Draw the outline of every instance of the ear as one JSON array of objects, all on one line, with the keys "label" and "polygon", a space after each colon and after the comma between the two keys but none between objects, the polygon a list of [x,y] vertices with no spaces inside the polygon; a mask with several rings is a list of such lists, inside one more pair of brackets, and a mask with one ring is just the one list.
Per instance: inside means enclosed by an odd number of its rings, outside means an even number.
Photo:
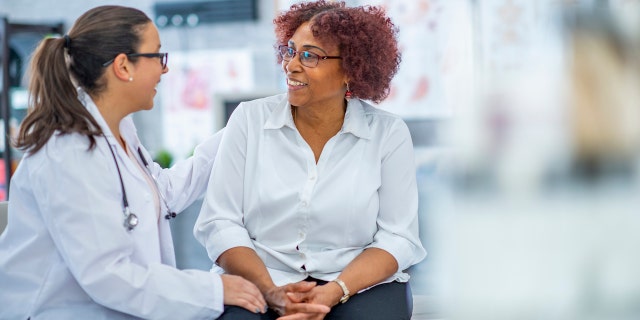
[{"label": "ear", "polygon": [[122,53],[115,58],[113,63],[110,65],[113,71],[115,76],[120,80],[128,82],[133,75],[133,70],[131,62],[127,58],[126,54]]}]

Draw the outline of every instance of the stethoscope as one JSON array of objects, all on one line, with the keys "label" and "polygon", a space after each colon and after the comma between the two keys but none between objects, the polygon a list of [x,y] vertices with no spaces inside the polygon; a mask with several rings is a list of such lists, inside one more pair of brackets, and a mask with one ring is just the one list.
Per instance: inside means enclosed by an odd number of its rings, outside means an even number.
[{"label": "stethoscope", "polygon": [[[133,230],[138,224],[139,220],[136,214],[130,211],[129,205],[119,165],[112,147],[107,138],[103,135],[111,153],[118,172],[122,193],[122,197],[124,220],[124,227],[129,231]],[[168,220],[177,216],[177,214],[169,208],[166,199],[158,186],[158,182],[150,170],[149,164],[146,160],[140,148],[138,147],[137,151],[143,164],[147,172],[154,182],[157,191],[163,203],[167,213],[164,217]]]}]

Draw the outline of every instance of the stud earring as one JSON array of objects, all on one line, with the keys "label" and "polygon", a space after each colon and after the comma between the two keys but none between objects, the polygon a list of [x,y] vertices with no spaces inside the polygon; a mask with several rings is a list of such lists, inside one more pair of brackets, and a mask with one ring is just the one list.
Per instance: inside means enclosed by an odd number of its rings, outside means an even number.
[{"label": "stud earring", "polygon": [[133,81],[133,77],[129,77],[128,81],[131,82]]},{"label": "stud earring", "polygon": [[345,93],[345,98],[346,100],[350,100],[352,98],[353,94],[349,87],[349,85],[347,82],[346,86],[347,84],[347,89]]}]

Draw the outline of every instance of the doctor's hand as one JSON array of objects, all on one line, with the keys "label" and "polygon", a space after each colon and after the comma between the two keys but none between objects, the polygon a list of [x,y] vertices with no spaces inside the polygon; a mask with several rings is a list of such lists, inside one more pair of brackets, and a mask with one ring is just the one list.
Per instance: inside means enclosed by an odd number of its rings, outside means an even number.
[{"label": "doctor's hand", "polygon": [[[300,281],[300,282],[288,284],[284,286],[276,287],[269,290],[265,293],[265,297],[270,307],[280,315],[290,316],[296,316],[292,318],[284,317],[284,319],[322,319],[331,309],[325,305],[308,303],[304,301],[293,301],[288,296],[289,293],[298,293],[303,294],[315,288],[316,284],[315,282]],[[318,314],[322,317],[317,318]]]},{"label": "doctor's hand", "polygon": [[249,281],[239,276],[223,274],[221,277],[223,285],[224,301],[224,305],[232,305],[241,307],[255,313],[264,313],[267,309],[267,305],[263,296],[257,287]]}]

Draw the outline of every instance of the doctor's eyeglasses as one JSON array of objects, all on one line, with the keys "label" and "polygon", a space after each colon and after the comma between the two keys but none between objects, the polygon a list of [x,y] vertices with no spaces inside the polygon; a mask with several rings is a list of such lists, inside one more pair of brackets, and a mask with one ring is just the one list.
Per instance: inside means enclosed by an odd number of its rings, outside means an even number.
[{"label": "doctor's eyeglasses", "polygon": [[[126,56],[131,58],[136,57],[156,58],[160,58],[160,62],[163,71],[166,68],[168,60],[168,53],[133,53],[131,54],[127,54]],[[109,65],[114,62],[115,58],[112,59],[102,64],[104,65],[101,66],[105,67]]]}]

